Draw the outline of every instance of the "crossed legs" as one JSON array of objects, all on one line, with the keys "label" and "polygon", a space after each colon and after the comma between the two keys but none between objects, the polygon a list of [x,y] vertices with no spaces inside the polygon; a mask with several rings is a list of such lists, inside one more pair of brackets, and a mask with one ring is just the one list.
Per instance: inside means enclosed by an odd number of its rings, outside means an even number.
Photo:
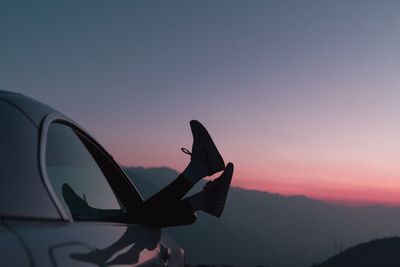
[{"label": "crossed legs", "polygon": [[[159,227],[183,225],[193,223],[197,217],[195,212],[201,210],[215,217],[220,217],[223,211],[233,173],[233,164],[229,162],[226,168],[222,158],[212,139],[204,126],[197,121],[191,121],[190,124],[193,136],[193,140],[192,153],[183,148],[182,151],[191,156],[191,161],[182,173],[173,181],[163,189],[144,202],[140,210],[141,222],[145,224]],[[207,183],[203,190],[189,197],[183,198],[187,193],[198,181],[207,176],[210,176],[224,169],[224,171],[221,176],[214,180]]]}]

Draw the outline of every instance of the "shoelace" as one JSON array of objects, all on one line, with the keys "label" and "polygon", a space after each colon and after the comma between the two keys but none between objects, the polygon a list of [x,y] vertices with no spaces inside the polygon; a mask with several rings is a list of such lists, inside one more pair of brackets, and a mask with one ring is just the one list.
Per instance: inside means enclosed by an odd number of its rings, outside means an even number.
[{"label": "shoelace", "polygon": [[188,155],[192,156],[192,152],[187,149],[183,147],[181,149],[182,152]]}]

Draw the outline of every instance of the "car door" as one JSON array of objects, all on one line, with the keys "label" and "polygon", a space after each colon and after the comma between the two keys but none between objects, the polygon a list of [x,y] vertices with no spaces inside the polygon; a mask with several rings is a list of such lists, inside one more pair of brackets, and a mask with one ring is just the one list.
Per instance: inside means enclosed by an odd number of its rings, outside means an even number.
[{"label": "car door", "polygon": [[7,221],[7,224],[19,234],[29,248],[35,260],[35,266],[183,266],[183,252],[173,241],[170,237],[164,234],[158,229],[136,224],[129,224],[124,221],[124,214],[135,206],[135,202],[139,201],[137,193],[132,192],[132,186],[124,180],[115,163],[105,151],[92,139],[81,130],[69,122],[63,121],[54,121],[48,125],[45,132],[46,138],[45,154],[41,164],[45,166],[44,174],[56,203],[63,212],[65,219],[61,221],[19,220]]},{"label": "car door", "polygon": [[26,248],[17,235],[8,227],[0,223],[0,246],[1,250],[0,257],[0,266],[32,266],[32,259],[28,253]]}]

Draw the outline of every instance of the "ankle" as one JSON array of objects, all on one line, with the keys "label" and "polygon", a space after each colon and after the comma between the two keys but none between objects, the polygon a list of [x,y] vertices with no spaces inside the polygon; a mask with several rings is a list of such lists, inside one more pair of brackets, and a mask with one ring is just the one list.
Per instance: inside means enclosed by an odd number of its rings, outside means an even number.
[{"label": "ankle", "polygon": [[194,211],[204,210],[206,205],[206,195],[204,191],[201,191],[187,198],[186,199]]},{"label": "ankle", "polygon": [[207,176],[207,167],[202,161],[196,160],[192,160],[185,169],[182,173],[182,174],[187,180],[193,184],[197,183],[198,181]]}]

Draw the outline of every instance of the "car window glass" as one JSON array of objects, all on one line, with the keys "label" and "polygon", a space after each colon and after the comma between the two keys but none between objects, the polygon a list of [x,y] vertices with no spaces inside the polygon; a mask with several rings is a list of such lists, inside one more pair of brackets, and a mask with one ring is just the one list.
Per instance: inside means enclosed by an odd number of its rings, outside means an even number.
[{"label": "car window glass", "polygon": [[76,220],[109,220],[121,214],[121,207],[106,178],[95,160],[78,135],[73,129],[66,125],[59,123],[52,123],[49,128],[47,135],[46,158],[46,168],[49,179],[54,189],[60,200],[72,217]]}]

